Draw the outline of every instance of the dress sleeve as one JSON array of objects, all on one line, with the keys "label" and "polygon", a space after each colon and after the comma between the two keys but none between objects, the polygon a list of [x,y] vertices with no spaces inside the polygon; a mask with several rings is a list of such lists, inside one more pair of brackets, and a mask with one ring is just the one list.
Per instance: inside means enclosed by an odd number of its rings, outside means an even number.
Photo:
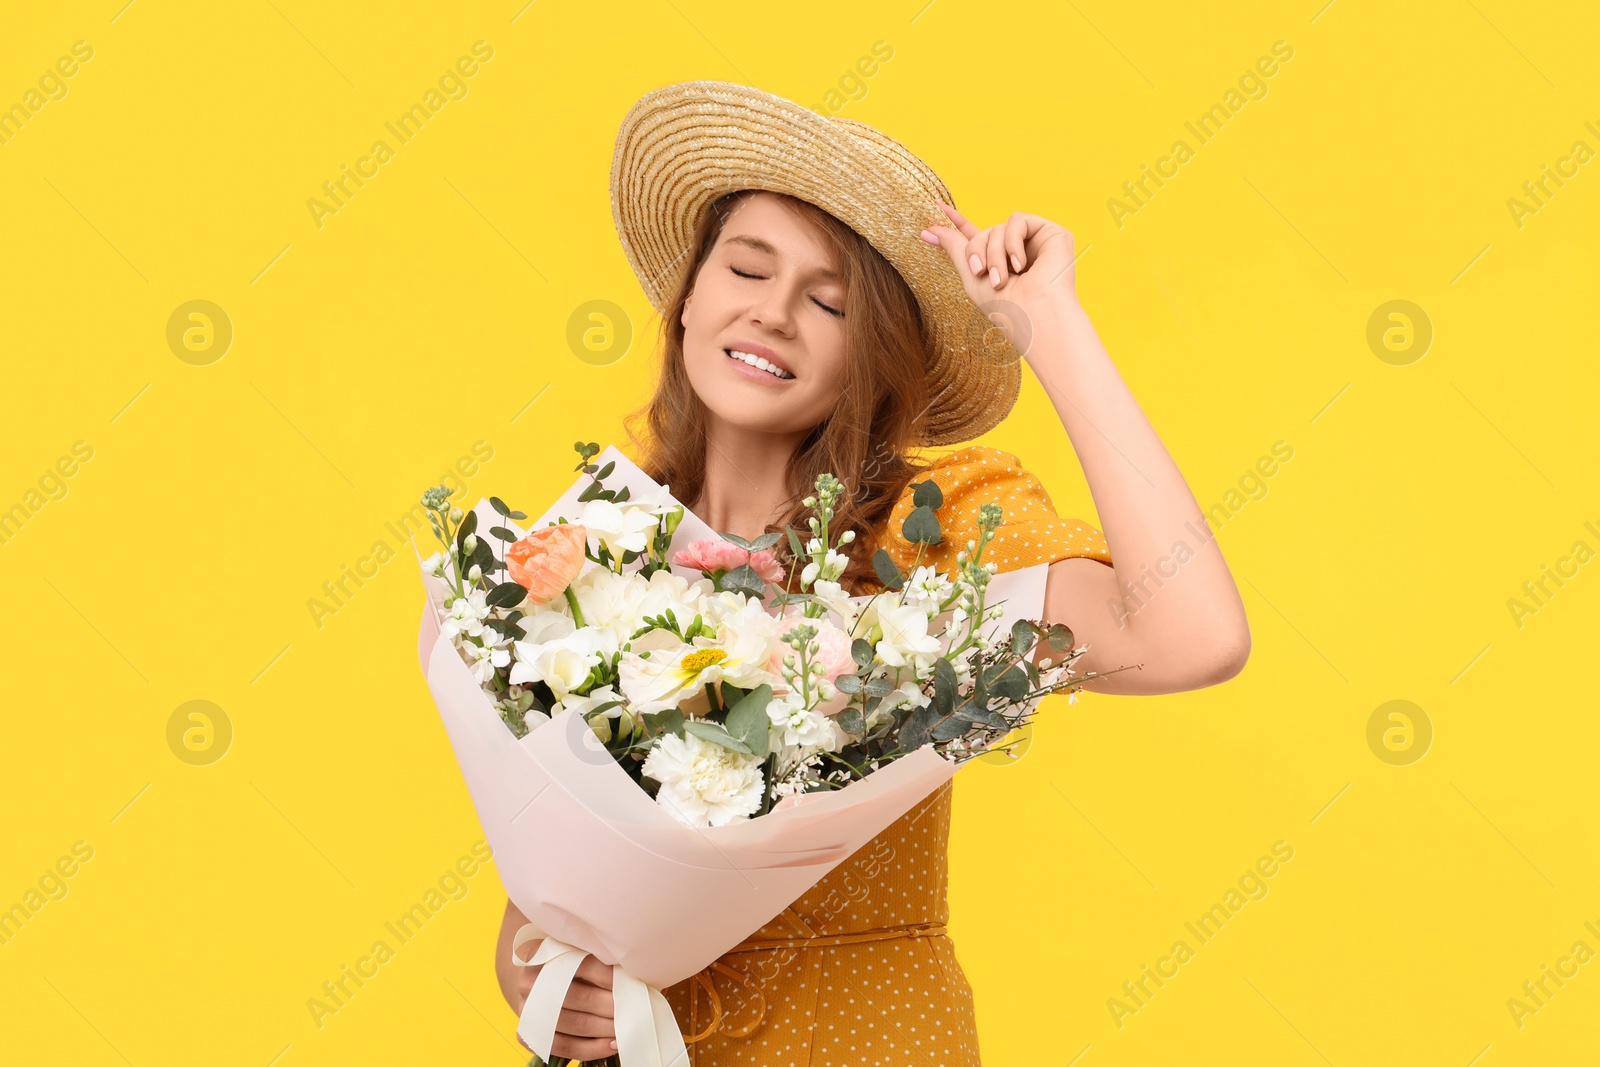
[{"label": "dress sleeve", "polygon": [[[945,570],[955,567],[955,554],[978,535],[977,513],[980,506],[994,501],[1002,507],[1003,519],[983,558],[998,564],[1003,572],[1068,558],[1085,557],[1112,565],[1108,545],[1101,531],[1086,521],[1059,516],[1041,482],[1011,454],[988,446],[970,446],[938,459],[926,475],[938,484],[945,498],[938,512],[943,534],[941,544],[924,549],[921,563]],[[902,525],[914,506],[909,487],[892,513],[881,543],[903,570],[909,569],[919,547],[902,539]]]}]

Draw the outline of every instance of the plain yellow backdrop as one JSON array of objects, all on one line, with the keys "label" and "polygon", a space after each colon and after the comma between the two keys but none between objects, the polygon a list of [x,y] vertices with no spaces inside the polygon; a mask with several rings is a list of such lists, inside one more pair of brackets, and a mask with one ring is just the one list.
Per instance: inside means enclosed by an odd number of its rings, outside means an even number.
[{"label": "plain yellow backdrop", "polygon": [[[606,184],[617,123],[645,90],[693,77],[737,80],[880,127],[924,156],[980,225],[1026,209],[1075,231],[1082,302],[1216,528],[1252,619],[1253,658],[1234,682],[1186,695],[1051,701],[1021,762],[969,767],[958,780],[950,889],[953,937],[974,990],[986,1064],[1562,1064],[1592,1061],[1600,1028],[1600,892],[1592,658],[1600,593],[1600,497],[1594,443],[1600,98],[1592,52],[1600,22],[1583,6],[1453,0],[1415,4],[820,3],[781,8],[700,0],[364,5],[98,0],[8,8],[0,41],[0,106],[23,105],[0,139],[4,393],[0,509],[22,508],[3,529],[5,706],[0,906],[26,909],[0,946],[0,1058],[21,1064],[525,1063],[490,965],[504,897],[493,868],[471,862],[481,832],[417,666],[421,583],[391,523],[465,456],[467,503],[492,492],[533,509],[571,481],[572,440],[620,441],[620,416],[646,394],[657,324],[615,239]],[[1041,475],[1062,515],[1097,518],[1070,444],[1031,376],[1011,417],[987,437]],[[619,306],[632,343],[596,356],[568,344],[572,317],[593,300]],[[479,43],[493,51],[408,141],[386,130]],[[341,1009],[318,1020],[306,1004],[384,939],[395,952]],[[307,207],[381,140],[394,150],[334,213]],[[222,759],[201,764],[181,739],[189,701],[209,701]],[[168,323],[197,299],[222,310],[209,340]],[[1243,882],[1231,919],[1205,943],[1187,928]],[[386,927],[433,891],[436,913],[403,944]],[[1149,166],[1171,176],[1136,203],[1124,191]],[[1203,143],[1188,127],[1217,103],[1230,117]],[[1257,882],[1248,875],[1277,842],[1293,856]],[[308,605],[342,577],[350,592],[332,613]],[[1269,77],[1249,77],[1278,41],[1293,52]]]}]

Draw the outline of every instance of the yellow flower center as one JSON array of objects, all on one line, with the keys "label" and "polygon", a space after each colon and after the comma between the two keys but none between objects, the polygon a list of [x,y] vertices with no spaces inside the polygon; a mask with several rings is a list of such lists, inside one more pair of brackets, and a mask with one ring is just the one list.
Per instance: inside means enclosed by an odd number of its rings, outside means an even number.
[{"label": "yellow flower center", "polygon": [[681,662],[680,666],[683,671],[690,674],[696,674],[708,667],[725,659],[727,655],[725,650],[713,648],[694,651],[686,655]]}]

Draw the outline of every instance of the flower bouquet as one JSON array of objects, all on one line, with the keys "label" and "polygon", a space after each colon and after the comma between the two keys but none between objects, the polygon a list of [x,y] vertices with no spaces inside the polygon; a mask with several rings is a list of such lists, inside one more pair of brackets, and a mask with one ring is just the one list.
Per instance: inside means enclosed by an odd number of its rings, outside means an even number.
[{"label": "flower bouquet", "polygon": [[[514,940],[514,962],[541,966],[517,1032],[546,1061],[560,1006],[580,960],[588,953],[613,966],[618,1056],[623,1067],[687,1063],[687,1048],[660,989],[689,977],[748,935],[952,776],[966,758],[999,750],[1045,696],[1096,678],[1071,671],[1082,652],[1065,626],[1040,624],[1047,564],[1003,574],[981,558],[1003,516],[995,503],[978,510],[978,531],[949,574],[919,564],[925,547],[940,543],[940,491],[933,481],[917,484],[903,536],[920,549],[909,574],[880,548],[872,561],[883,590],[866,597],[846,597],[840,583],[852,534],[829,531],[834,505],[846,488],[829,474],[817,479],[805,536],[792,529],[750,540],[712,531],[614,449],[579,442],[578,482],[527,531],[516,524],[528,517],[492,496],[467,513],[451,505],[442,485],[423,495],[441,550],[422,562],[427,591],[418,653],[509,895],[529,921]],[[787,537],[788,570],[773,550]],[[533,939],[541,942],[530,959],[519,953]]]}]

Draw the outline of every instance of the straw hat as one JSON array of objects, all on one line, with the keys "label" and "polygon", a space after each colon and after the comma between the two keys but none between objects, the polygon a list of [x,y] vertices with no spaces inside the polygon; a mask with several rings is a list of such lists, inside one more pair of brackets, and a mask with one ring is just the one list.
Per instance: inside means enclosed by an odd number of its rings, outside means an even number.
[{"label": "straw hat", "polygon": [[790,195],[824,209],[866,238],[908,283],[934,333],[936,354],[928,368],[929,406],[919,444],[942,445],[969,440],[996,426],[1012,408],[1020,390],[1020,354],[968,296],[945,251],[919,238],[924,226],[950,224],[935,200],[955,205],[951,194],[934,172],[902,145],[863,122],[821,115],[784,98],[736,83],[704,80],[673,84],[645,94],[628,112],[617,135],[610,180],[613,217],[625,252],[654,308],[663,313],[688,268],[697,221],[713,200],[736,189],[761,189]]}]

